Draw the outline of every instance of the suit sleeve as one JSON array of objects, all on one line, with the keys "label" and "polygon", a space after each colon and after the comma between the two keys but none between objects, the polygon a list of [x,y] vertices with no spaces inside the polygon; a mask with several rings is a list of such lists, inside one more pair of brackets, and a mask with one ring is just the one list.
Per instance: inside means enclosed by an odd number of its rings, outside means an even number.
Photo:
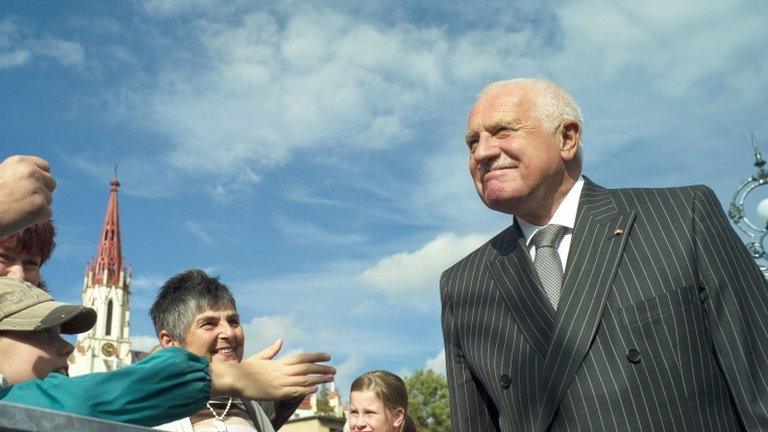
[{"label": "suit sleeve", "polygon": [[451,431],[456,432],[473,432],[498,431],[498,412],[488,396],[485,390],[472,373],[460,344],[451,295],[451,291],[455,292],[449,281],[448,271],[441,277],[442,325],[445,349],[447,373],[447,377],[449,388],[451,419]]},{"label": "suit sleeve", "polygon": [[721,369],[742,422],[748,431],[759,431],[768,430],[768,284],[762,273],[738,236],[731,227],[713,191],[702,186],[696,193],[693,209],[695,249],[703,307],[707,317],[714,347]]}]

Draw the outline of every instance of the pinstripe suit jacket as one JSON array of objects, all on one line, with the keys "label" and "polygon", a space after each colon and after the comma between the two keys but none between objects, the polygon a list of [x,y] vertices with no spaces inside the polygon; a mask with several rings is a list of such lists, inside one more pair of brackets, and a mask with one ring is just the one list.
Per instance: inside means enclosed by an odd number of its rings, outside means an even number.
[{"label": "pinstripe suit jacket", "polygon": [[768,284],[728,222],[712,190],[702,186],[662,189],[604,189],[587,180],[581,195],[559,306],[556,312],[545,297],[516,223],[444,272],[441,280],[442,316],[454,431],[707,431],[768,430]]}]

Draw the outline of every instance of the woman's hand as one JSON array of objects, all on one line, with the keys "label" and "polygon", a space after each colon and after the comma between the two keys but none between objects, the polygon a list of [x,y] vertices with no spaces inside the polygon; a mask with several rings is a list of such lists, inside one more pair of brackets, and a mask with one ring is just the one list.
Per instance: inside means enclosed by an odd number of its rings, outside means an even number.
[{"label": "woman's hand", "polygon": [[326,353],[300,353],[283,359],[273,360],[283,343],[278,339],[273,345],[239,363],[229,362],[211,364],[212,384],[212,395],[228,395],[251,399],[274,401],[302,397],[317,391],[318,385],[332,381],[336,372],[334,367],[317,363],[330,361],[330,355]]}]

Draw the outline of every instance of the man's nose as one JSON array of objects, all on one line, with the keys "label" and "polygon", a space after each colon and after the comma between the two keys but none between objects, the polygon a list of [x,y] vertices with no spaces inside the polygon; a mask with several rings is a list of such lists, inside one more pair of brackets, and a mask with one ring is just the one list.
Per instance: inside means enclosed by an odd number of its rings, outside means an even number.
[{"label": "man's nose", "polygon": [[479,138],[475,146],[473,153],[474,159],[479,163],[498,157],[500,150],[496,139],[491,135],[487,133],[482,133]]},{"label": "man's nose", "polygon": [[74,346],[70,343],[60,338],[60,344],[58,352],[61,357],[68,357],[72,354],[74,350]]}]

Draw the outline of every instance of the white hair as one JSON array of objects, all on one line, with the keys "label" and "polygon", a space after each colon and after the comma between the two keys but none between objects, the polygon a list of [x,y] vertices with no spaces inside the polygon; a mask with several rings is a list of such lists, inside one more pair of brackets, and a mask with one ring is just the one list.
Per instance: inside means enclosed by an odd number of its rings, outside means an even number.
[{"label": "white hair", "polygon": [[478,95],[478,99],[503,87],[520,86],[529,89],[535,96],[533,100],[534,106],[534,115],[541,121],[544,128],[550,130],[554,133],[564,120],[575,120],[583,131],[583,120],[581,109],[567,91],[557,84],[549,80],[538,78],[516,78],[507,80],[497,81],[486,86]]}]

